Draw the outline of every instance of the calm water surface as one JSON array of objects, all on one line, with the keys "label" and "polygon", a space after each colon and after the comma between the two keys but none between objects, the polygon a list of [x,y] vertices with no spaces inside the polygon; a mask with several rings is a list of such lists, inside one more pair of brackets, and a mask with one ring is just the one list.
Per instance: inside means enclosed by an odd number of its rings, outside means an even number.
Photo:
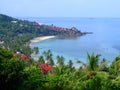
[{"label": "calm water surface", "polygon": [[[102,54],[101,59],[104,58],[111,61],[118,55],[119,55],[120,49],[120,38],[119,40],[120,32],[120,18],[23,18],[21,19],[26,19],[32,21],[36,21],[40,23],[48,24],[49,25],[53,24],[60,27],[65,27],[69,28],[73,27],[73,26],[78,28],[79,30],[84,31],[93,32],[93,34],[91,34],[76,38],[72,39],[61,39],[57,38],[48,40],[41,42],[36,43],[32,43],[31,46],[32,47],[36,46],[39,47],[40,51],[51,49],[54,55],[62,55],[66,58],[66,62],[68,62],[69,59],[72,59],[74,63],[75,61],[76,63],[76,59],[79,59],[85,62],[86,62],[87,58],[87,52],[91,54],[93,52],[96,54]],[[39,55],[40,54],[36,55],[39,56]]]}]

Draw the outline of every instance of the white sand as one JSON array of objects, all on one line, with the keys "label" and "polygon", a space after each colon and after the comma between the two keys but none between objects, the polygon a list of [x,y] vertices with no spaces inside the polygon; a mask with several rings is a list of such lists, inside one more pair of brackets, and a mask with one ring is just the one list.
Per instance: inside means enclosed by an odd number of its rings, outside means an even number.
[{"label": "white sand", "polygon": [[41,36],[43,37],[38,37],[33,39],[32,41],[31,39],[31,43],[38,42],[39,42],[49,39],[57,37],[55,36]]}]

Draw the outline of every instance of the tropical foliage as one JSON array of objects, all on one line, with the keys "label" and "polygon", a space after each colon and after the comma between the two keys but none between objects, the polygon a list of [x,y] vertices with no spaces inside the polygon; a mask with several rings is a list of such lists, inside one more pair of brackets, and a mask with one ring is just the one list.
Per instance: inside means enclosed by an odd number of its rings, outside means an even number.
[{"label": "tropical foliage", "polygon": [[[45,60],[50,58],[52,57],[51,52],[52,51],[46,51],[47,54],[40,57],[39,61],[35,61],[19,60],[14,60],[14,58],[13,53],[12,53],[5,49],[1,48],[0,49],[0,55],[2,55],[0,59],[1,59],[0,66],[0,89],[3,90],[120,90],[120,75],[119,71],[120,65],[119,67],[120,62],[117,62],[120,60],[119,56],[115,58],[111,64],[109,65],[106,64],[104,60],[100,60],[100,55],[96,55],[93,53],[92,55],[88,54],[87,53],[88,58],[88,62],[83,64],[80,65],[84,65],[79,68],[79,69],[74,67],[73,64],[72,60],[70,60],[66,65],[64,62],[65,58],[61,56],[57,56],[57,64],[55,65],[51,65],[47,63],[45,63]],[[99,69],[101,66],[102,65],[106,68]],[[42,62],[40,61],[42,58]],[[79,63],[83,63],[81,62],[79,61]]]},{"label": "tropical foliage", "polygon": [[79,60],[76,62],[80,64],[79,68],[74,67],[72,61],[74,60],[69,60],[69,62],[65,64],[65,58],[62,56],[57,56],[56,59],[56,63],[53,58],[53,54],[50,50],[46,51],[44,51],[42,55],[39,57],[38,61],[35,60],[30,57],[31,53],[35,53],[35,54],[39,53],[38,47],[31,49],[29,45],[31,39],[38,36],[47,35],[56,35],[61,34],[66,35],[79,35],[77,34],[81,32],[70,30],[69,32],[63,31],[61,32],[56,30],[60,30],[61,29],[57,27],[47,28],[50,26],[44,26],[44,25],[40,27],[39,26],[36,22],[31,22],[24,20],[20,20],[4,15],[0,14],[0,90],[120,90],[120,56],[118,56],[114,59],[112,63],[109,63],[108,60],[104,59],[101,60],[99,54],[95,55],[93,52],[90,56],[90,54],[87,54],[87,58],[86,63],[83,62]]}]

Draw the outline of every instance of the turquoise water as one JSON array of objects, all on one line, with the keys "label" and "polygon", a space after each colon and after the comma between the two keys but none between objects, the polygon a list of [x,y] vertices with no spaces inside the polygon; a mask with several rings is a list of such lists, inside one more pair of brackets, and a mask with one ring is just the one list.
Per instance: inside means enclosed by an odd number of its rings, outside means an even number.
[{"label": "turquoise water", "polygon": [[[49,25],[53,24],[57,26],[63,27],[67,27],[69,28],[73,27],[73,26],[78,28],[79,30],[84,31],[93,32],[93,34],[91,34],[76,38],[72,39],[61,39],[57,38],[48,40],[41,42],[31,44],[32,46],[30,47],[37,46],[38,46],[40,50],[41,51],[51,49],[54,55],[62,55],[66,58],[66,62],[70,59],[72,59],[74,63],[75,61],[76,63],[76,59],[79,59],[85,62],[86,62],[87,51],[89,53],[95,52],[93,53],[97,54],[101,54],[102,55],[101,58],[104,58],[111,61],[118,55],[119,55],[120,49],[120,38],[119,40],[120,32],[120,18],[23,18],[21,19],[25,19],[33,21],[36,21],[40,23],[48,24]],[[40,54],[36,55],[39,56],[39,55]]]}]

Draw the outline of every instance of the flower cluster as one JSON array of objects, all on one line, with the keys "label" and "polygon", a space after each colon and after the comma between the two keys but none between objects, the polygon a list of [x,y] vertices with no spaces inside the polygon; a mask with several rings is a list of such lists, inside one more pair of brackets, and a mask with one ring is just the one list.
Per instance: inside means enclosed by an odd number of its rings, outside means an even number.
[{"label": "flower cluster", "polygon": [[15,53],[14,56],[15,60],[23,60],[30,61],[31,57],[30,59],[30,56],[23,54],[21,54],[17,53],[19,54]]},{"label": "flower cluster", "polygon": [[43,74],[47,74],[46,73],[53,70],[53,67],[46,63],[42,63],[44,64],[40,64],[40,68],[41,68]]}]

